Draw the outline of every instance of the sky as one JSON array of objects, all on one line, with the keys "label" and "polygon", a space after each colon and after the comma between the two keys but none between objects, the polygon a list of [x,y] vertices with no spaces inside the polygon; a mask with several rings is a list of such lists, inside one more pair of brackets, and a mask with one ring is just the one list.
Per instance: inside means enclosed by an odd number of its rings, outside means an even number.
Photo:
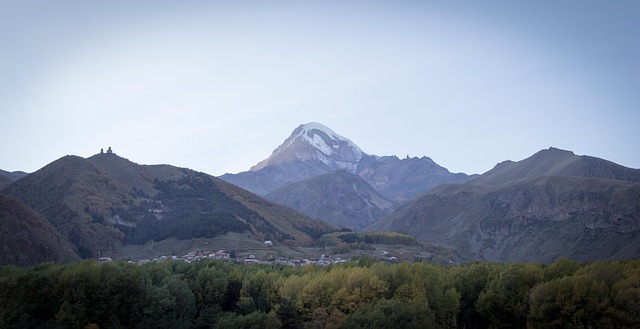
[{"label": "sky", "polygon": [[319,122],[355,142],[366,154],[429,157],[452,172],[483,173],[504,160],[518,161],[551,146],[612,161],[631,168],[640,168],[640,1],[630,0],[604,1],[348,1],[98,1],[62,0],[58,1],[0,0],[0,170],[32,172],[67,154],[89,157],[110,146],[117,154],[140,164],[169,164],[217,175],[244,171],[265,158],[302,123]]}]

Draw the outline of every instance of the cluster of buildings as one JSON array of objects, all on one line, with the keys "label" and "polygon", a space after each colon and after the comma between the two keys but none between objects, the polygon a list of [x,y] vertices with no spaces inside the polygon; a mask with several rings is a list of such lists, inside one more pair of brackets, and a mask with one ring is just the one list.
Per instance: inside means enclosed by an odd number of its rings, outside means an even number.
[{"label": "cluster of buildings", "polygon": [[[326,265],[342,263],[347,261],[340,258],[333,258],[328,255],[321,255],[318,260],[308,260],[310,259],[295,260],[279,257],[272,259],[258,259],[255,255],[251,254],[245,257],[232,258],[230,253],[229,253],[224,250],[219,250],[216,252],[208,251],[190,252],[182,256],[162,256],[152,259],[143,259],[136,262],[139,266],[151,262],[166,261],[170,259],[174,261],[183,261],[188,263],[204,259],[210,259],[219,260],[243,264],[278,264],[290,266],[304,266],[311,265],[324,266]],[[103,257],[97,260],[98,262],[103,263],[112,261],[111,257]]]},{"label": "cluster of buildings", "polygon": [[347,261],[340,258],[335,258],[335,259],[330,256],[322,254],[317,261],[307,259],[297,260],[292,260],[280,257],[276,258],[273,260],[263,260],[257,259],[254,255],[250,255],[238,262],[250,263],[267,264],[273,264],[273,263],[291,266],[300,266],[315,265],[322,266],[346,262]]},{"label": "cluster of buildings", "polygon": [[139,260],[137,263],[140,265],[145,264],[151,262],[161,261],[165,261],[170,258],[175,261],[183,261],[188,263],[204,259],[214,259],[226,261],[236,261],[230,257],[231,255],[223,250],[219,250],[216,252],[208,251],[190,252],[182,256],[162,256],[150,260],[148,259]]}]

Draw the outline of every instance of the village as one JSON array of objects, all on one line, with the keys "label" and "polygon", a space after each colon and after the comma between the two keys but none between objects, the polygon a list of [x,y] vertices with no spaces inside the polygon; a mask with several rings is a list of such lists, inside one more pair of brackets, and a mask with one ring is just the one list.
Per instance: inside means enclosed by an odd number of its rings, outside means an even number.
[{"label": "village", "polygon": [[440,249],[418,244],[411,245],[393,244],[341,244],[329,246],[303,246],[293,247],[287,246],[278,241],[259,239],[249,234],[231,232],[212,238],[198,238],[181,240],[172,238],[161,241],[150,241],[143,245],[126,245],[120,248],[117,253],[102,255],[107,257],[97,258],[99,262],[106,262],[122,260],[142,265],[147,263],[166,261],[191,262],[202,260],[216,260],[240,264],[277,264],[289,266],[303,266],[312,265],[323,266],[342,263],[367,257],[373,260],[388,263],[426,261],[451,264],[452,255],[447,253],[445,249]]},{"label": "village", "polygon": [[[245,257],[235,257],[235,252],[227,252],[224,250],[216,251],[193,251],[181,256],[174,255],[168,256],[162,256],[151,259],[143,259],[129,262],[141,265],[153,262],[172,261],[179,261],[189,263],[201,260],[218,260],[240,264],[278,264],[290,266],[303,266],[312,265],[323,266],[332,264],[343,263],[348,261],[339,257],[334,258],[329,255],[322,254],[318,260],[312,260],[305,258],[300,260],[296,259],[290,259],[282,257],[270,257],[267,259],[261,259],[252,254],[250,254]],[[106,263],[114,261],[111,257],[101,257],[96,260],[100,263]],[[396,260],[396,257],[391,257],[390,260]]]}]

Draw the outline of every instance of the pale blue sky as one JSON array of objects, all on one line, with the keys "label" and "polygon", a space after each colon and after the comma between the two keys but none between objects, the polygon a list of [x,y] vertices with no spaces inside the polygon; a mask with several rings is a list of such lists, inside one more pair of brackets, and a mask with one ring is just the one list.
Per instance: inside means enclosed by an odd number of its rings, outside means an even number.
[{"label": "pale blue sky", "polygon": [[320,122],[356,143],[368,154],[429,157],[454,172],[482,173],[503,160],[520,160],[549,145],[603,158],[634,168],[640,168],[640,1],[226,1],[0,1],[0,169],[34,171],[67,153],[87,157],[110,145],[120,155],[141,164],[168,163],[217,175],[245,170],[266,157],[301,123]]}]

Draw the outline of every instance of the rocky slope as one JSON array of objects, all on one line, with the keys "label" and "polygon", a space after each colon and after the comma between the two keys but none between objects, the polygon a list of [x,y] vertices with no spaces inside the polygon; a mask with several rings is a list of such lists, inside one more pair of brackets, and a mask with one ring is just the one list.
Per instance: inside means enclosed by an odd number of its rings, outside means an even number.
[{"label": "rocky slope", "polygon": [[265,198],[274,202],[288,206],[312,217],[321,219],[338,228],[348,228],[357,232],[372,224],[390,212],[396,204],[392,201],[380,195],[365,181],[360,177],[345,170],[338,170],[333,172],[286,185],[266,195]]},{"label": "rocky slope", "polygon": [[640,184],[637,180],[639,170],[626,168],[598,158],[577,156],[570,152],[551,148],[540,152],[527,159],[517,162],[506,162],[498,165],[490,171],[465,184],[455,184],[441,186],[424,195],[401,206],[394,213],[371,226],[368,230],[396,231],[414,234],[421,240],[441,244],[455,249],[464,259],[473,260],[478,259],[500,261],[537,261],[550,262],[562,256],[580,260],[640,258]]},{"label": "rocky slope", "polygon": [[371,156],[366,156],[360,161],[357,167],[356,173],[375,188],[378,192],[388,198],[397,202],[403,202],[421,194],[439,185],[445,184],[462,182],[468,180],[470,176],[462,173],[453,174],[445,168],[438,165],[431,158],[424,156],[420,158],[416,157],[412,158],[408,157],[401,159],[395,156],[385,156],[381,157]]}]

